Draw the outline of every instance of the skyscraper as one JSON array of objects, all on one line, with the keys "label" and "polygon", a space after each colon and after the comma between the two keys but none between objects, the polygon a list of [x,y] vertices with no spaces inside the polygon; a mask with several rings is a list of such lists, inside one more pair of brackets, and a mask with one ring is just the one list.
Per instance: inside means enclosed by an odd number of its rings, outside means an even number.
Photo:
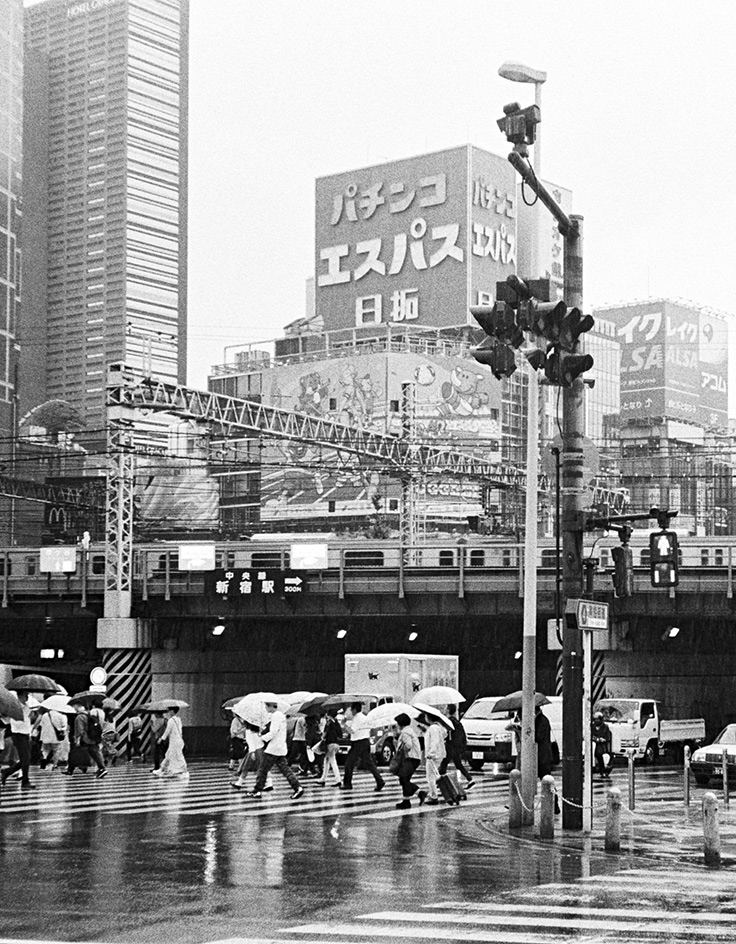
[{"label": "skyscraper", "polygon": [[23,241],[28,250],[24,273],[29,292],[19,331],[21,415],[48,399],[71,403],[86,425],[77,438],[91,442],[104,440],[104,390],[107,365],[118,360],[167,380],[185,380],[187,292],[187,184],[188,0],[46,0],[26,9],[24,105],[25,192]]},{"label": "skyscraper", "polygon": [[[18,240],[20,223],[23,70],[23,0],[0,0],[0,470],[9,469],[15,454],[15,422],[17,413],[16,362],[17,353],[16,328],[20,306],[20,254]],[[11,500],[0,497],[0,542],[7,542],[12,531],[15,506]]]}]

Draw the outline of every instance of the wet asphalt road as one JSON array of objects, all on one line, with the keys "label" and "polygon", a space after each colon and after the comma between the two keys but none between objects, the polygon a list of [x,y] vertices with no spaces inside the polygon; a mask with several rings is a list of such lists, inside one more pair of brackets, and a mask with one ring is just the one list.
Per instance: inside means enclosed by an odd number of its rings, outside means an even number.
[{"label": "wet asphalt road", "polygon": [[158,781],[141,765],[114,768],[102,782],[81,774],[69,779],[53,771],[33,771],[38,790],[22,792],[17,784],[7,784],[0,808],[0,938],[65,941],[204,942],[241,938],[266,939],[293,925],[344,921],[357,914],[402,908],[416,909],[447,900],[463,903],[493,902],[503,893],[529,886],[573,882],[582,877],[613,873],[627,865],[625,859],[518,841],[493,828],[493,820],[504,814],[508,778],[485,774],[460,808],[415,806],[408,814],[393,808],[400,795],[393,777],[380,795],[373,792],[373,778],[361,772],[351,793],[315,786],[307,779],[305,797],[291,802],[287,785],[276,776],[276,789],[258,802],[229,789],[230,776],[222,764],[194,763],[188,783]]}]

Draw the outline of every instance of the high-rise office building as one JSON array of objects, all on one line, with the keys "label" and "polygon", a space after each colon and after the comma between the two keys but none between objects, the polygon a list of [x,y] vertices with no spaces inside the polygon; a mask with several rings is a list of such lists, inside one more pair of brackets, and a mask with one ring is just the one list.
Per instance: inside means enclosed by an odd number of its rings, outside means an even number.
[{"label": "high-rise office building", "polygon": [[[20,252],[18,242],[20,223],[23,71],[23,0],[0,0],[0,469],[8,470],[15,455],[15,429],[17,413],[17,393],[16,378],[17,356],[16,329],[20,306]],[[0,542],[7,543],[12,532],[15,504],[10,500],[0,496]]]},{"label": "high-rise office building", "polygon": [[77,437],[92,442],[104,439],[104,391],[107,365],[120,360],[163,379],[184,381],[186,360],[187,268],[187,186],[188,0],[45,0],[25,9],[24,145],[26,170],[23,239],[28,252],[24,272],[28,294],[20,329],[20,394],[22,414],[48,400],[67,401],[87,424]]}]

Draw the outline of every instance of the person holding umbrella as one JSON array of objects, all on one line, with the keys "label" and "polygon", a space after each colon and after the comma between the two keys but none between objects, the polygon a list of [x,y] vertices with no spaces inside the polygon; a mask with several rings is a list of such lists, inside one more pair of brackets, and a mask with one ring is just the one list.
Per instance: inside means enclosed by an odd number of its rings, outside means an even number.
[{"label": "person holding umbrella", "polygon": [[370,741],[370,726],[366,722],[366,717],[362,710],[362,702],[353,702],[346,711],[346,724],[350,732],[350,746],[345,764],[343,780],[339,787],[344,790],[352,790],[352,778],[355,767],[361,765],[372,773],[376,783],[375,792],[381,791],[385,787],[385,782],[377,768],[375,761],[372,755]]},{"label": "person holding umbrella", "polygon": [[320,778],[315,781],[316,785],[325,786],[328,768],[332,771],[334,779],[333,786],[338,786],[342,780],[336,758],[338,749],[338,745],[341,735],[341,728],[336,717],[338,708],[328,708],[325,716],[321,742],[324,750],[323,768]]},{"label": "person holding umbrella", "polygon": [[77,766],[84,772],[86,772],[88,762],[93,760],[97,768],[96,778],[101,779],[108,774],[100,749],[101,735],[101,726],[90,723],[90,716],[85,709],[84,700],[70,702],[77,711],[73,726],[72,742],[67,769],[61,772],[67,775],[71,776]]},{"label": "person holding umbrella", "polygon": [[11,717],[10,724],[10,734],[18,755],[18,761],[10,766],[4,769],[0,775],[0,783],[5,784],[9,777],[21,770],[21,789],[35,789],[35,785],[30,782],[29,771],[31,758],[30,741],[32,728],[31,709],[28,704],[29,692],[25,690],[18,690],[17,695],[23,714],[22,721]]},{"label": "person holding umbrella", "polygon": [[259,768],[253,792],[246,794],[253,798],[261,798],[267,778],[273,766],[277,766],[279,770],[292,788],[291,799],[299,799],[305,791],[286,761],[287,751],[287,726],[286,715],[278,709],[276,701],[264,700],[265,710],[271,717],[269,730],[261,736],[266,744],[264,751],[263,760]]},{"label": "person holding umbrella", "polygon": [[164,716],[166,720],[166,727],[160,739],[167,742],[166,754],[159,768],[153,771],[154,775],[167,778],[188,778],[189,774],[187,764],[183,753],[184,743],[181,719],[178,717],[179,705],[172,705],[164,710]]},{"label": "person holding umbrella", "polygon": [[421,762],[421,749],[418,738],[411,725],[411,719],[408,714],[402,712],[395,716],[395,722],[399,729],[399,734],[395,758],[392,762],[396,767],[396,771],[402,790],[402,800],[395,805],[397,809],[411,809],[411,797],[418,789],[417,785],[410,780]]},{"label": "person holding umbrella", "polygon": [[445,757],[445,744],[446,732],[438,720],[422,712],[416,721],[424,730],[424,743],[427,789],[419,791],[418,795],[420,804],[437,805],[439,801],[437,790],[437,781],[440,775],[439,766]]}]

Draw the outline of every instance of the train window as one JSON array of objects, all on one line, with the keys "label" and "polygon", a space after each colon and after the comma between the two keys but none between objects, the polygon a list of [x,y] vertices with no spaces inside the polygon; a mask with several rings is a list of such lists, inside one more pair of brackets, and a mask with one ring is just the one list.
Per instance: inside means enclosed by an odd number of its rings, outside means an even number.
[{"label": "train window", "polygon": [[217,569],[231,569],[235,567],[235,552],[231,550],[224,551],[218,550],[216,553],[216,565]]},{"label": "train window", "polygon": [[709,548],[701,548],[700,557],[701,555],[701,566],[709,566]]},{"label": "train window", "polygon": [[469,563],[471,567],[481,567],[485,566],[485,552],[481,549],[471,549],[470,554]]},{"label": "train window", "polygon": [[38,563],[36,557],[29,557],[31,556],[25,558],[25,567],[27,576],[35,576],[37,573]]},{"label": "train window", "polygon": [[556,567],[557,559],[557,550],[543,549],[541,553],[541,566],[544,568],[552,568]]},{"label": "train window", "polygon": [[649,548],[643,548],[640,553],[640,564],[643,566],[649,566],[650,560],[650,553]]},{"label": "train window", "polygon": [[96,575],[105,574],[105,556],[97,554],[92,556],[91,561],[91,572]]},{"label": "train window", "polygon": [[453,550],[439,550],[439,566],[451,567],[455,565],[455,555]]},{"label": "train window", "polygon": [[12,573],[12,561],[7,558],[7,572],[6,569],[6,558],[0,558],[0,576],[6,576],[6,571],[9,577]]},{"label": "train window", "polygon": [[507,548],[502,550],[502,566],[505,568],[515,566],[514,556],[513,551]]},{"label": "train window", "polygon": [[717,566],[723,566],[724,562],[724,550],[721,548],[717,548],[714,550],[715,564]]},{"label": "train window", "polygon": [[609,548],[601,548],[600,553],[600,566],[605,569],[611,566],[611,561],[609,552]]},{"label": "train window", "polygon": [[344,563],[345,567],[384,567],[384,555],[382,551],[376,550],[346,550],[344,556]]},{"label": "train window", "polygon": [[[257,568],[272,569],[281,569],[282,565],[282,556],[281,552],[275,551],[270,552],[253,552],[251,555],[251,567],[255,569]],[[283,554],[284,568],[288,569],[290,565],[290,552],[286,551]]]},{"label": "train window", "polygon": [[158,572],[165,573],[167,565],[167,555],[169,560],[169,567],[171,572],[178,571],[179,565],[178,552],[173,552],[168,555],[166,553],[158,555],[158,557],[155,569]]}]

